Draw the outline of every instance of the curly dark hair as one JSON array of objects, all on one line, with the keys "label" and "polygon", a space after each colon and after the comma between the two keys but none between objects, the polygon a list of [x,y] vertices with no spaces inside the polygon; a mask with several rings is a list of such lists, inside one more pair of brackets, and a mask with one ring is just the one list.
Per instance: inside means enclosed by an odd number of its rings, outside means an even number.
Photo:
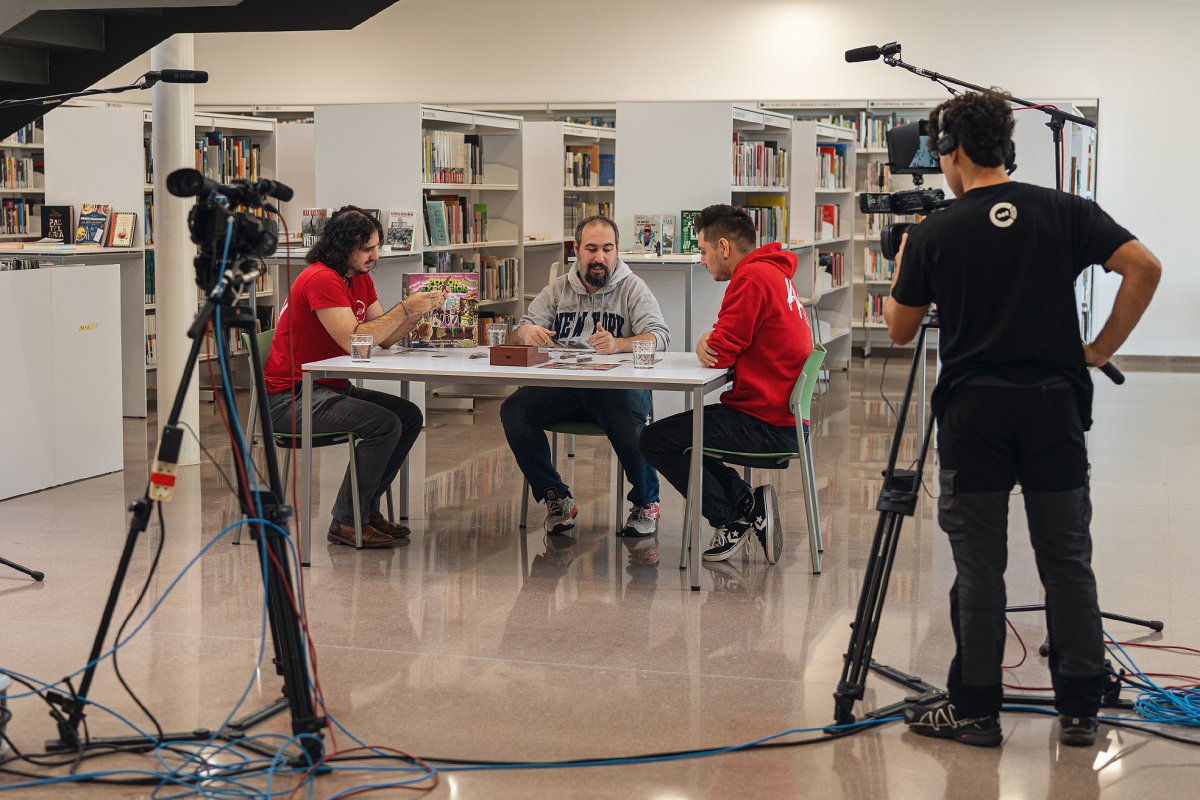
[{"label": "curly dark hair", "polygon": [[930,113],[927,130],[932,147],[942,133],[952,133],[972,161],[982,167],[997,167],[1003,165],[1011,151],[1014,120],[1010,104],[1011,95],[995,87],[985,92],[964,92],[939,105]]},{"label": "curly dark hair", "polygon": [[381,242],[383,237],[383,229],[379,220],[359,207],[348,205],[337,210],[328,221],[315,245],[311,247],[306,256],[306,261],[310,264],[320,262],[330,267],[344,277],[348,271],[350,258],[354,250],[365,247],[369,242],[373,234],[377,234]]},{"label": "curly dark hair", "polygon": [[723,204],[713,204],[701,210],[695,221],[695,233],[705,232],[706,240],[714,242],[718,239],[723,238],[738,246],[742,251],[749,252],[755,248],[757,235],[753,220],[745,209]]}]

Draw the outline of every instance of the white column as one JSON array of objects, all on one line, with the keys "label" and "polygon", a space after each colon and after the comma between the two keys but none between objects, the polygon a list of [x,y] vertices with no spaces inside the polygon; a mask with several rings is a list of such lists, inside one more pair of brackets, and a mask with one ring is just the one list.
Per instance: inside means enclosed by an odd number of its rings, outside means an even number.
[{"label": "white column", "polygon": [[[152,153],[154,162],[155,254],[158,341],[157,410],[159,427],[166,423],[175,398],[192,341],[186,334],[198,308],[193,261],[197,249],[190,240],[186,219],[193,200],[172,196],[166,190],[166,176],[178,168],[194,166],[194,87],[189,84],[169,84],[160,82],[153,89]],[[151,70],[190,69],[194,66],[193,34],[176,34],[151,50]],[[180,419],[199,435],[199,403],[197,375],[194,371],[187,388]],[[196,439],[185,434],[178,464],[198,465],[200,452]]]}]

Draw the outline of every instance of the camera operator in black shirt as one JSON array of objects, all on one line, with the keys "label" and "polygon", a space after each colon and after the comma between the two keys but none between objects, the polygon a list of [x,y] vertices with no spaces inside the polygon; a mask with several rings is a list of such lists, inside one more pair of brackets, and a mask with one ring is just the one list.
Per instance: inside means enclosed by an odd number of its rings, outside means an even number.
[{"label": "camera operator in black shirt", "polygon": [[[1092,202],[1066,193],[1012,181],[1003,166],[1012,146],[1013,116],[1007,96],[996,91],[962,93],[931,111],[928,130],[947,182],[959,200],[910,229],[897,256],[891,294],[883,310],[891,338],[902,345],[915,338],[930,302],[939,308],[942,369],[933,394],[940,458],[939,524],[948,535],[958,573],[949,595],[956,651],[948,673],[949,698],[912,707],[905,715],[910,731],[986,747],[1000,744],[1001,667],[1005,643],[1007,528],[1010,492],[1020,482],[1037,566],[1046,597],[1051,669],[1062,744],[1084,746],[1094,743],[1104,677],[1103,639],[1091,553],[1088,465],[1084,433],[1091,425],[1092,384],[1087,368],[1103,366],[1127,338],[1151,300],[1162,270],[1156,256]],[[1081,344],[1073,281],[1092,263],[1123,277],[1110,318],[1092,344]]]}]

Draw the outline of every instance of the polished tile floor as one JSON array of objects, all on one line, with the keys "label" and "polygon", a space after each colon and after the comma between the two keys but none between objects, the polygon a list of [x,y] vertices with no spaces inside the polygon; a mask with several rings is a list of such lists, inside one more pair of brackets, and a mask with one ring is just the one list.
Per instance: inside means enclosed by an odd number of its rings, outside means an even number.
[{"label": "polished tile floor", "polygon": [[[767,567],[760,554],[704,569],[701,592],[690,592],[678,568],[682,502],[666,489],[660,538],[635,544],[614,537],[608,447],[584,438],[563,471],[582,507],[577,530],[568,542],[546,541],[537,515],[528,531],[518,529],[521,479],[499,429],[496,400],[482,401],[475,414],[434,413],[414,452],[412,542],[395,549],[357,552],[317,540],[304,586],[324,697],[340,722],[364,740],[429,757],[533,761],[604,757],[727,745],[832,722],[833,700],[877,517],[873,510],[894,422],[880,393],[882,359],[874,358],[833,376],[828,392],[814,404],[815,455],[826,550],[824,574],[811,575],[798,473],[774,473],[789,534],[781,564]],[[816,745],[648,764],[569,769],[443,773],[434,797],[537,797],[1082,798],[1169,798],[1193,796],[1200,749],[1105,726],[1095,748],[1060,749],[1051,718],[1009,712],[1003,749],[983,750],[915,737],[896,724]],[[1166,621],[1165,634],[1148,637],[1130,624],[1110,623],[1114,637],[1200,646],[1199,537],[1200,374],[1133,373],[1125,387],[1098,384],[1092,449],[1097,569],[1104,608]],[[155,426],[126,420],[126,471],[0,503],[0,555],[46,571],[44,585],[0,568],[0,664],[51,681],[84,663],[128,527],[126,502],[142,493]],[[282,683],[267,660],[257,670],[262,594],[255,547],[230,545],[226,536],[206,552],[121,654],[122,673],[168,731],[218,725],[248,686],[247,709],[276,698]],[[940,685],[951,649],[946,596],[952,577],[951,558],[928,495],[903,528],[875,651],[876,659]],[[186,467],[160,532],[157,522],[138,543],[121,605],[127,610],[147,574],[160,535],[166,544],[148,595],[157,599],[202,546],[241,515],[215,468]],[[1017,496],[1014,500],[1009,602],[1036,603],[1040,595]],[[29,699],[13,701],[9,733],[20,748],[33,751],[56,732],[43,706]],[[1006,678],[1014,686],[1045,687],[1049,678],[1035,648],[1045,634],[1039,614],[1011,618],[1031,652]],[[1132,655],[1148,673],[1200,674],[1196,656],[1138,648]],[[147,727],[106,663],[89,696]],[[314,526],[322,532],[344,463],[342,453],[320,453],[320,503]],[[15,791],[21,797],[145,797],[150,789],[89,786]],[[204,406],[201,435],[226,470],[231,465],[218,418]],[[904,698],[905,689],[872,674],[863,705],[874,709]],[[392,775],[336,774],[318,779],[317,796]],[[92,735],[120,735],[129,729],[97,709],[88,715]],[[894,401],[903,386],[904,363],[892,360],[882,385]],[[124,756],[84,767],[149,765]],[[1023,649],[1010,636],[1007,662],[1018,663]],[[277,716],[259,729],[282,732],[286,719]],[[908,437],[902,455],[911,459],[916,443]]]}]

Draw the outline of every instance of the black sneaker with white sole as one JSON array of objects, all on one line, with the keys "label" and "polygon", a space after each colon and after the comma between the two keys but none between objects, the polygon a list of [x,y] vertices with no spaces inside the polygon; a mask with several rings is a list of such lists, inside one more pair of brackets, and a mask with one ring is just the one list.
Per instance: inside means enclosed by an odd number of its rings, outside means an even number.
[{"label": "black sneaker with white sole", "polygon": [[916,704],[904,710],[903,717],[910,731],[923,736],[948,739],[975,746],[988,747],[1001,745],[1003,737],[998,716],[961,717],[948,699],[939,699],[929,703]]},{"label": "black sneaker with white sole", "polygon": [[768,564],[777,564],[781,555],[783,546],[778,501],[774,488],[770,485],[763,485],[753,490],[753,506],[748,519],[753,525],[755,534],[762,546]]},{"label": "black sneaker with white sole", "polygon": [[743,518],[727,525],[722,527],[715,528],[710,543],[710,547],[704,551],[702,556],[705,561],[724,561],[730,559],[743,549],[746,543],[752,536],[752,524]]}]

